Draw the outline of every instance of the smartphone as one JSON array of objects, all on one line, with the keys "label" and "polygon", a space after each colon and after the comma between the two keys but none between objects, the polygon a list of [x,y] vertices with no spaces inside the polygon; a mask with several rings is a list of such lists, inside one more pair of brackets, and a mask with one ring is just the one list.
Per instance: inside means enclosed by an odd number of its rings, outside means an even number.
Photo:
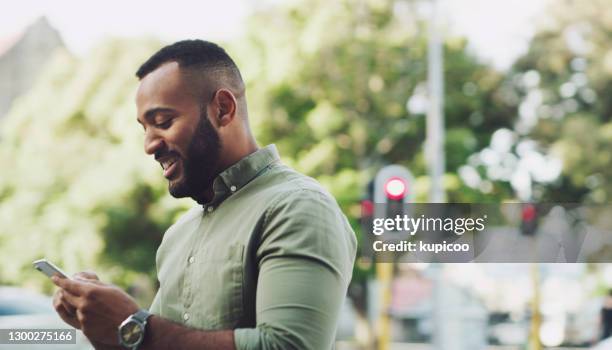
[{"label": "smartphone", "polygon": [[48,276],[49,278],[55,275],[58,275],[59,277],[66,278],[70,279],[66,273],[65,273],[59,268],[52,263],[48,261],[45,259],[41,259],[33,262],[34,267],[39,271]]}]

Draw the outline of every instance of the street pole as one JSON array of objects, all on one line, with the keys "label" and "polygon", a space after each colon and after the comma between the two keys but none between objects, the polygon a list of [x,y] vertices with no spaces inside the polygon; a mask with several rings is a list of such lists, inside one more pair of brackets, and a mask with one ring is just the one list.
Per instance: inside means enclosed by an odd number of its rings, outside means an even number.
[{"label": "street pole", "polygon": [[[429,22],[428,45],[428,109],[426,123],[426,136],[425,153],[430,183],[429,203],[442,203],[446,201],[443,185],[443,177],[445,170],[444,137],[444,118],[443,114],[444,96],[443,73],[443,50],[440,23],[439,0],[431,0],[431,16]],[[433,264],[432,268],[433,284],[433,297],[434,301],[433,310],[434,329],[433,336],[433,344],[435,349],[445,349],[448,342],[445,336],[445,322],[442,305],[444,299],[442,287],[442,278],[443,266],[439,264]]]},{"label": "street pole", "polygon": [[540,281],[539,272],[539,263],[530,263],[531,276],[533,289],[533,297],[531,305],[532,308],[531,313],[532,311],[531,327],[529,337],[529,350],[542,350],[542,345],[540,339],[540,329],[542,321],[540,311],[540,297],[539,279]]},{"label": "street pole", "polygon": [[377,350],[389,350],[391,338],[391,321],[389,313],[392,299],[392,292],[393,268],[394,264],[391,262],[377,262],[376,267],[377,277],[379,282],[379,286],[381,302],[381,306],[379,312],[377,327]]},{"label": "street pole", "polygon": [[426,124],[426,146],[425,153],[429,176],[431,183],[429,198],[430,203],[441,203],[446,200],[443,185],[443,177],[445,170],[444,137],[444,117],[443,113],[444,97],[443,64],[443,50],[441,32],[441,22],[439,14],[439,0],[432,0],[431,17],[429,23],[428,58],[428,97],[429,103]]}]

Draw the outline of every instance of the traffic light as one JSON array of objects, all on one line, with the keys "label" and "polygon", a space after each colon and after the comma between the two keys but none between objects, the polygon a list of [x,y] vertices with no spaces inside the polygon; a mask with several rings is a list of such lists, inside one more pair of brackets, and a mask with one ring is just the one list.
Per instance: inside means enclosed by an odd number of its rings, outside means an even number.
[{"label": "traffic light", "polygon": [[393,200],[402,200],[406,196],[408,188],[407,185],[406,180],[396,176],[390,178],[385,182],[384,186],[384,190],[386,195],[388,199]]},{"label": "traffic light", "polygon": [[[404,167],[396,165],[391,165],[382,168],[368,184],[364,196],[361,201],[361,220],[362,230],[365,234],[366,243],[363,245],[371,247],[372,241],[376,236],[372,234],[373,220],[376,218],[394,218],[398,215],[409,215],[410,209],[407,203],[411,201],[413,196],[410,191],[410,187],[413,182],[413,178],[410,172]],[[373,258],[373,251],[368,248],[360,251],[360,256],[369,258]]]},{"label": "traffic light", "polygon": [[521,233],[527,236],[531,236],[535,235],[538,227],[538,210],[534,203],[527,203],[522,205],[521,212]]},{"label": "traffic light", "polygon": [[374,184],[373,180],[368,183],[366,190],[365,196],[361,200],[360,204],[361,208],[361,217],[360,219],[363,231],[364,232],[368,232],[370,227],[371,227],[374,213],[374,200],[373,196]]},{"label": "traffic light", "polygon": [[384,167],[378,171],[373,183],[374,211],[374,217],[379,218],[394,218],[398,215],[405,215],[409,214],[409,207],[407,203],[411,202],[413,197],[410,186],[413,184],[413,176],[407,168],[399,165],[390,165]]}]

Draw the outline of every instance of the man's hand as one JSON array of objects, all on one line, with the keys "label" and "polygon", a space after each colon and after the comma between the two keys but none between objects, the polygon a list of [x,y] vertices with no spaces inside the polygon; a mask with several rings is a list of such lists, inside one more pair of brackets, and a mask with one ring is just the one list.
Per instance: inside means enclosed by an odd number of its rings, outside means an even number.
[{"label": "man's hand", "polygon": [[118,287],[100,282],[95,275],[81,273],[72,280],[61,278],[55,276],[51,279],[60,289],[54,297],[54,306],[64,321],[79,329],[93,342],[111,345],[118,345],[117,329],[121,322],[139,309],[135,301]]},{"label": "man's hand", "polygon": [[[64,292],[62,289],[58,289],[55,293],[53,299],[53,306],[61,318],[68,324],[73,327],[77,329],[81,329],[81,325],[76,315],[76,308],[67,301],[64,296]],[[79,272],[72,277],[76,279],[95,280],[99,280],[98,276],[92,272]]]}]

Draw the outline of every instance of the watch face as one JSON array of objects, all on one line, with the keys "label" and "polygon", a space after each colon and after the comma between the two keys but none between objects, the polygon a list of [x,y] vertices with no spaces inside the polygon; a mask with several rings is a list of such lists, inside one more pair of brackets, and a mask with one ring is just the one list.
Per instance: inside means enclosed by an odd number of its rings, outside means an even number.
[{"label": "watch face", "polygon": [[124,344],[128,346],[132,346],[138,344],[143,334],[142,326],[138,323],[131,321],[122,326],[120,330],[120,336]]}]

